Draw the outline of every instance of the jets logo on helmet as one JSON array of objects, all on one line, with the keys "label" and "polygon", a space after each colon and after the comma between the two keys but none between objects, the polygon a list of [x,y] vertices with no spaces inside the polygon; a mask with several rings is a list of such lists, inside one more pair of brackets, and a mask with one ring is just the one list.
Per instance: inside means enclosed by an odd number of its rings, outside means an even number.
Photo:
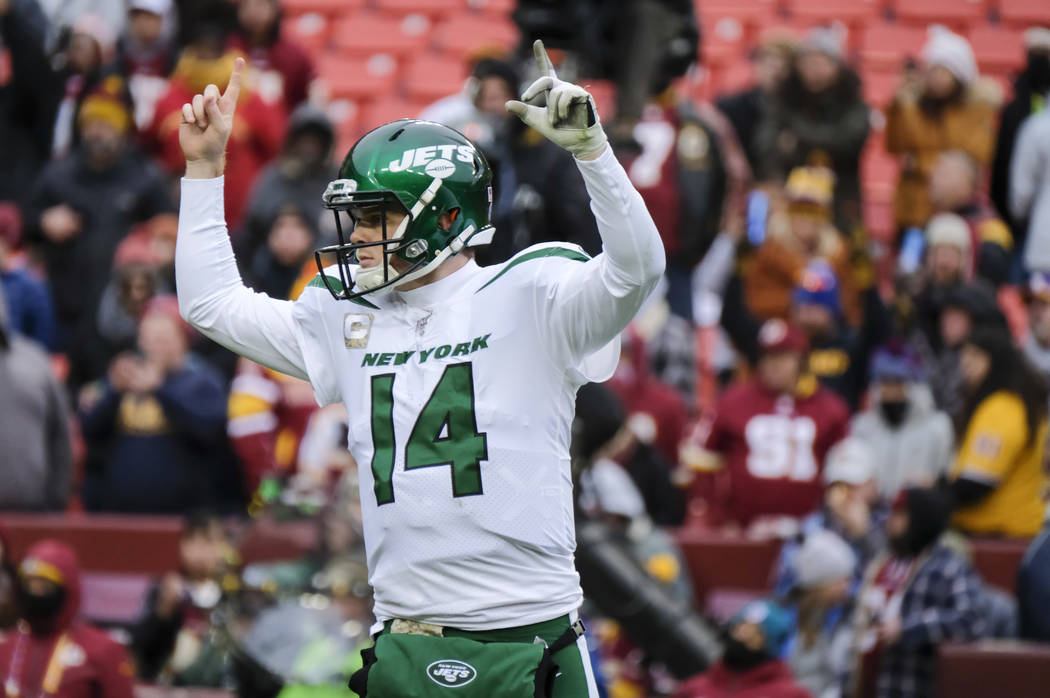
[{"label": "jets logo on helmet", "polygon": [[[322,280],[336,299],[353,299],[417,279],[436,269],[442,262],[468,246],[489,243],[494,232],[491,222],[491,171],[486,160],[470,140],[452,128],[430,122],[404,119],[380,126],[358,140],[344,159],[337,179],[329,184],[323,196],[324,205],[335,212],[339,244],[318,250],[315,256]],[[382,236],[379,241],[352,243],[343,225],[342,211],[354,222],[364,210],[380,211]],[[383,252],[381,264],[365,268],[357,264],[357,250],[366,247],[379,247]],[[336,265],[343,289],[337,290],[327,283],[325,260]],[[391,211],[405,216],[394,230],[387,228],[387,215]]]}]

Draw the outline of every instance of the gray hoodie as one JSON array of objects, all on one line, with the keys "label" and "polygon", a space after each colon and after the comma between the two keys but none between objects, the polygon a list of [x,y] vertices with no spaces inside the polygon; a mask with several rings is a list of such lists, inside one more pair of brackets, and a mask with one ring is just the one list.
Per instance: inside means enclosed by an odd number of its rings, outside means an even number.
[{"label": "gray hoodie", "polygon": [[872,408],[855,416],[851,425],[851,434],[863,439],[871,446],[876,458],[876,475],[880,496],[891,499],[904,487],[914,484],[930,484],[948,471],[952,459],[954,436],[952,424],[947,414],[935,408],[931,392],[927,384],[911,383],[909,390],[909,408],[902,423],[896,429],[886,421],[878,407],[878,386],[874,387],[872,393]]},{"label": "gray hoodie", "polygon": [[48,355],[34,342],[13,334],[9,329],[6,303],[0,289],[0,474],[0,510],[63,510],[68,500],[71,480],[71,452],[66,401],[62,388],[52,372]]}]

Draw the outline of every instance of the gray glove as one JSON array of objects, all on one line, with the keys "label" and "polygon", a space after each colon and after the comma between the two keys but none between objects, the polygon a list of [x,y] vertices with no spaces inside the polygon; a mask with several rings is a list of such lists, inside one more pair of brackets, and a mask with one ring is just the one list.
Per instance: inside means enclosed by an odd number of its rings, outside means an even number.
[{"label": "gray glove", "polygon": [[[579,159],[592,159],[604,150],[607,140],[600,123],[593,98],[583,87],[558,79],[541,40],[535,40],[534,45],[535,59],[541,75],[521,96],[521,101],[513,100],[506,102],[506,109],[520,118],[524,123],[542,134],[549,140],[570,152]],[[542,93],[546,95],[546,107],[532,105]]]}]

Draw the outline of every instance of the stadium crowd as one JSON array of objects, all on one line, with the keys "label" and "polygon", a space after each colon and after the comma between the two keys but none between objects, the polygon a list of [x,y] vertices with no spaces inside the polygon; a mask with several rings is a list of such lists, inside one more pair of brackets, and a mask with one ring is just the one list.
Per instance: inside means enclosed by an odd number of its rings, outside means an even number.
[{"label": "stadium crowd", "polygon": [[[695,597],[674,530],[689,529],[781,545],[767,594],[725,610],[692,609],[721,626],[724,654],[698,677],[675,676],[618,626],[609,608],[587,608],[607,696],[933,696],[940,644],[1010,636],[1050,644],[1050,544],[1045,533],[1050,346],[1050,27],[1026,30],[1027,63],[1006,97],[979,70],[967,39],[941,26],[931,27],[921,52],[902,63],[898,88],[888,104],[867,104],[840,25],[827,24],[797,35],[781,29],[761,35],[752,53],[753,86],[706,102],[683,90],[676,61],[656,62],[645,75],[622,74],[611,142],[654,217],[669,257],[665,282],[624,334],[620,365],[610,382],[581,390],[573,436],[580,519],[602,521],[654,583],[689,607]],[[88,3],[0,1],[0,511],[185,515],[179,568],[157,579],[138,619],[116,640],[81,619],[78,559],[64,543],[43,540],[18,561],[0,533],[0,667],[6,694],[130,696],[133,681],[226,688],[251,682],[231,669],[214,610],[232,596],[246,618],[257,594],[309,590],[335,597],[338,617],[356,623],[348,655],[366,639],[370,618],[353,460],[345,449],[347,416],[341,407],[317,408],[309,385],[235,356],[193,332],[179,315],[174,282],[177,189],[184,164],[178,141],[180,107],[208,84],[225,85],[238,55],[251,66],[227,152],[226,214],[242,275],[257,291],[293,300],[316,273],[313,250],[334,240],[333,221],[320,200],[342,154],[315,56],[283,31],[281,0],[137,0]],[[468,85],[415,115],[461,129],[485,151],[496,173],[494,217],[498,234],[478,261],[496,264],[534,243],[564,239],[597,255],[601,242],[572,158],[504,111],[529,77],[518,53],[472,55]],[[228,527],[274,511],[317,521],[317,548],[302,559],[241,567]],[[860,156],[874,127],[899,165],[891,231],[879,238],[867,228]],[[1013,589],[992,587],[974,570],[971,543],[986,539],[1032,541]],[[691,2],[639,0],[668,14],[665,26],[645,26],[656,46],[673,33],[695,61],[699,33]],[[82,655],[67,671],[50,660],[75,643]],[[347,674],[342,664],[296,681],[320,683]],[[518,14],[524,47],[535,29],[522,1]],[[563,70],[589,70],[566,46]]]}]

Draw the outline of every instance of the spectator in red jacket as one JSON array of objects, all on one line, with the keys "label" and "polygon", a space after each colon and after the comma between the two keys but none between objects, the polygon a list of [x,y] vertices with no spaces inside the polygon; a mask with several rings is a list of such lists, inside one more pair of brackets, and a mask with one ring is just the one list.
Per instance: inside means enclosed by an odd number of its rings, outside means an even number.
[{"label": "spectator in red jacket", "polygon": [[787,612],[770,601],[756,601],[748,604],[729,621],[725,651],[721,659],[713,664],[705,673],[681,684],[674,696],[680,698],[809,698],[811,694],[794,680],[789,666],[778,658],[788,638],[791,623]]},{"label": "spectator in red jacket", "polygon": [[[186,165],[179,142],[179,129],[183,104],[190,102],[194,94],[201,93],[208,84],[225,85],[229,80],[237,53],[223,50],[221,30],[205,25],[198,34],[195,42],[186,48],[174,71],[169,90],[157,103],[153,122],[145,134],[146,143],[158,156],[162,166],[174,177],[181,176]],[[255,91],[242,89],[227,151],[225,198],[226,217],[231,230],[236,231],[255,176],[279,152],[285,131],[283,109],[278,105],[269,104]]]},{"label": "spectator in red jacket", "polygon": [[0,671],[6,696],[53,696],[57,698],[88,698],[94,696],[109,698],[131,698],[133,669],[124,648],[105,633],[79,618],[81,597],[79,565],[73,550],[60,541],[44,540],[34,545],[21,563],[18,584],[22,621],[18,630],[0,641]]},{"label": "spectator in red jacket", "polygon": [[778,319],[767,321],[759,332],[760,355],[755,376],[729,388],[721,398],[702,444],[683,449],[683,460],[693,469],[711,473],[709,502],[712,522],[748,527],[754,524],[777,524],[771,531],[779,535],[794,535],[798,519],[818,507],[822,497],[821,474],[826,451],[846,434],[849,414],[843,400],[804,371],[807,343],[801,330]]},{"label": "spectator in red jacket", "polygon": [[317,75],[311,56],[297,43],[282,35],[280,25],[282,14],[280,0],[240,0],[237,13],[239,29],[230,39],[228,47],[246,55],[252,67],[256,71],[257,87],[262,97],[270,102],[282,104],[287,113],[291,113],[295,108],[307,99]]},{"label": "spectator in red jacket", "polygon": [[679,446],[684,434],[686,418],[686,407],[679,393],[654,375],[650,366],[644,339],[632,325],[623,333],[621,357],[617,369],[607,385],[620,397],[628,411],[628,426],[638,438],[656,447],[669,464],[677,462]]}]

